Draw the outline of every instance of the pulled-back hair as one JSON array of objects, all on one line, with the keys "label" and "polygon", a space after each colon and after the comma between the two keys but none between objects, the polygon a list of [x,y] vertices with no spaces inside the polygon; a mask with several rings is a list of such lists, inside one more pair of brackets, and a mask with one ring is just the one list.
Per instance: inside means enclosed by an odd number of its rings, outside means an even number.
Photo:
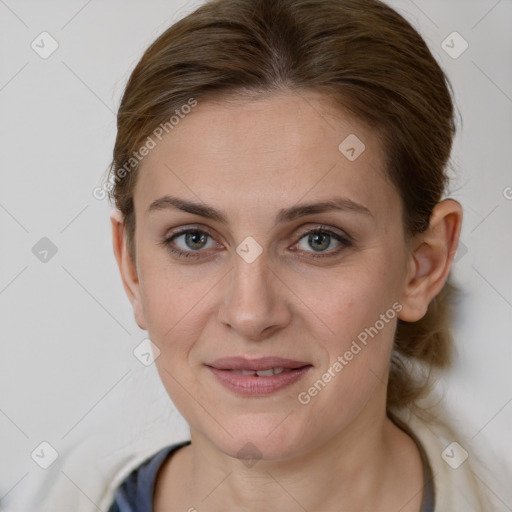
[{"label": "pulled-back hair", "polygon": [[[150,45],[132,72],[123,95],[117,118],[118,131],[109,172],[109,197],[124,216],[128,252],[134,263],[136,259],[133,193],[140,165],[133,156],[159,126],[170,127],[169,119],[187,105],[212,99],[254,97],[280,92],[318,91],[352,114],[377,134],[384,150],[386,176],[398,191],[403,203],[403,229],[407,239],[427,229],[433,208],[441,200],[449,181],[446,171],[456,130],[450,83],[419,33],[396,11],[379,0],[214,0],[206,3],[170,27]],[[456,288],[448,279],[438,296],[432,300],[424,317],[415,323],[398,320],[387,390],[387,408],[416,407],[416,400],[429,392],[433,383],[433,371],[447,367],[452,357],[451,308]]]}]

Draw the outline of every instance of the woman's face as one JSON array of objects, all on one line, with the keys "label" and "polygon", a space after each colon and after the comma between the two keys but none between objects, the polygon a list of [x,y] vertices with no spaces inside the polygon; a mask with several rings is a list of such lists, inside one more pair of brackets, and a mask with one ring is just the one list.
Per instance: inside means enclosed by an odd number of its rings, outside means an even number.
[{"label": "woman's face", "polygon": [[[136,216],[137,292],[133,302],[137,321],[161,352],[155,361],[164,386],[193,431],[233,457],[250,450],[266,459],[283,460],[305,453],[347,432],[381,419],[385,406],[387,376],[395,326],[408,271],[408,254],[401,221],[401,201],[397,191],[384,177],[384,156],[376,135],[313,92],[306,94],[282,93],[263,99],[224,103],[200,102],[155,146],[143,160],[134,195]],[[286,358],[290,367],[304,366],[302,370],[284,371],[273,376],[242,375],[232,370],[251,367],[255,359],[269,357]],[[180,209],[164,199],[165,195],[219,213],[216,217]],[[338,208],[301,210],[302,206],[329,201]],[[230,357],[246,358],[240,366],[218,360]],[[287,363],[271,361],[262,366],[285,367]],[[166,247],[165,240],[186,229],[191,232],[177,235]],[[170,250],[182,251],[181,258]]]}]

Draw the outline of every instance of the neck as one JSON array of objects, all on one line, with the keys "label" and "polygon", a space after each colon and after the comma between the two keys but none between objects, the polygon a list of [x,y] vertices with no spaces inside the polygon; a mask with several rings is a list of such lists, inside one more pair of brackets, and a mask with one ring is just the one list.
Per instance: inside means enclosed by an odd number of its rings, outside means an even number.
[{"label": "neck", "polygon": [[337,511],[342,510],[385,510],[393,508],[405,512],[419,510],[423,477],[420,457],[415,443],[386,416],[385,411],[377,418],[362,411],[360,417],[342,432],[300,456],[285,460],[256,460],[252,465],[223,453],[207,438],[191,428],[191,442],[188,457],[177,471],[188,478],[180,478],[183,484],[180,497],[187,506],[186,510],[200,510],[205,507],[212,512],[228,510],[235,506],[242,510],[255,510],[253,505],[258,504],[258,510],[284,510],[296,512],[307,510]]}]

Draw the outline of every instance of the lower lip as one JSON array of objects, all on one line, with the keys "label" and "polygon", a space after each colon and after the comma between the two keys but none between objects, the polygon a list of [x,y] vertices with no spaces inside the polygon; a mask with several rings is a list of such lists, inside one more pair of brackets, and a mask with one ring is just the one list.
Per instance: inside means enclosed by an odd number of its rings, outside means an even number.
[{"label": "lower lip", "polygon": [[312,366],[311,365],[269,376],[241,375],[229,370],[220,370],[212,367],[208,367],[223,386],[230,390],[242,395],[254,396],[271,394],[296,382],[304,376]]}]

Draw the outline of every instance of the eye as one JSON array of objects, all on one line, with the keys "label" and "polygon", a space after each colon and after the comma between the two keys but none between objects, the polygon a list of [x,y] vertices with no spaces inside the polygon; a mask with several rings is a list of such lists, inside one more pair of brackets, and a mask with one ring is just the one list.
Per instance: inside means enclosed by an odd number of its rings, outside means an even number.
[{"label": "eye", "polygon": [[[351,246],[352,242],[346,237],[327,229],[323,226],[309,231],[302,236],[297,245],[300,246],[302,240],[306,240],[303,246],[298,248],[307,252],[307,247],[312,247],[317,254],[311,254],[311,257],[316,258],[320,258],[336,256],[346,248]],[[326,251],[325,249],[329,248],[332,244],[333,238],[341,248],[337,250]]]},{"label": "eye", "polygon": [[[304,252],[310,253],[308,257],[317,258],[332,257],[337,255],[342,252],[345,248],[352,246],[352,241],[347,237],[328,229],[323,226],[305,232],[296,245],[300,246],[302,240],[306,240],[299,249]],[[161,242],[170,252],[181,258],[199,258],[203,249],[209,249],[222,246],[213,240],[213,237],[206,231],[195,228],[187,228],[170,235]],[[335,250],[326,251],[332,244],[333,240],[337,241],[339,249]],[[209,247],[207,243],[209,237],[212,241]],[[313,251],[306,250],[308,246],[313,248]]]},{"label": "eye", "polygon": [[[212,238],[207,232],[196,228],[197,229],[185,229],[166,238],[162,243],[170,252],[175,254],[179,257],[190,257],[194,258],[199,257],[198,253],[201,249],[214,247],[219,245],[215,243],[209,247],[206,246],[206,242],[208,238]],[[177,241],[181,239],[180,246]],[[174,247],[178,244],[178,248]]]}]

